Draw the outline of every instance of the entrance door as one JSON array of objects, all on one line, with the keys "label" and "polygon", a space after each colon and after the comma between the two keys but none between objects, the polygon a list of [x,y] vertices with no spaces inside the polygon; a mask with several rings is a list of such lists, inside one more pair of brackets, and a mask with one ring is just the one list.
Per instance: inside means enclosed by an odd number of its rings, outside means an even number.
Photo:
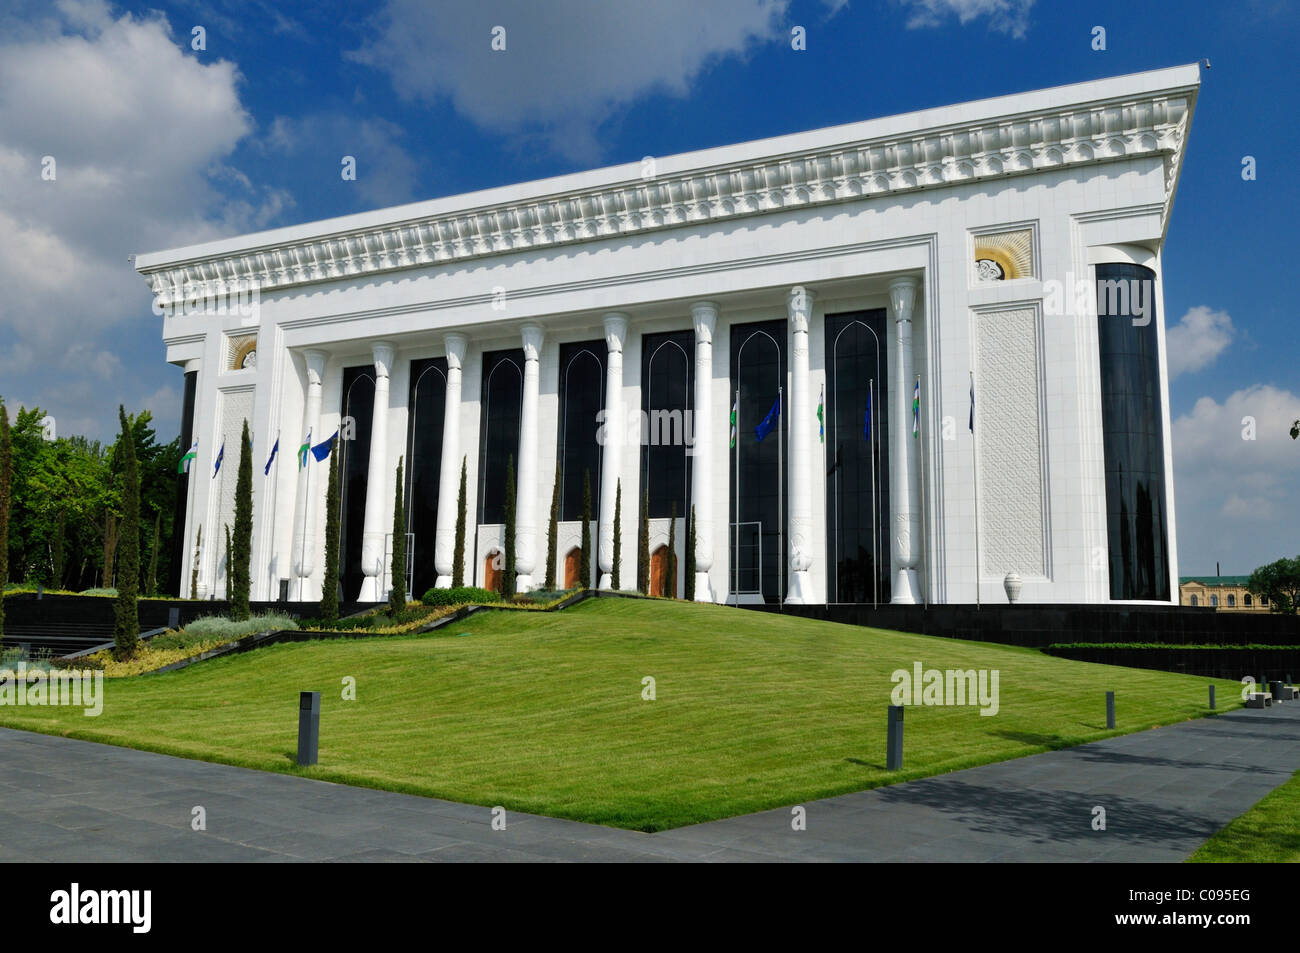
[{"label": "entrance door", "polygon": [[662,545],[651,554],[650,569],[649,594],[660,596],[675,596],[675,592],[669,593],[671,572],[668,549],[666,545]]},{"label": "entrance door", "polygon": [[499,550],[494,549],[485,557],[484,566],[484,588],[490,591],[500,591],[501,587],[503,556]]},{"label": "entrance door", "polygon": [[582,580],[580,571],[582,552],[581,547],[574,547],[565,555],[564,570],[564,583],[566,590],[586,586],[587,582]]}]

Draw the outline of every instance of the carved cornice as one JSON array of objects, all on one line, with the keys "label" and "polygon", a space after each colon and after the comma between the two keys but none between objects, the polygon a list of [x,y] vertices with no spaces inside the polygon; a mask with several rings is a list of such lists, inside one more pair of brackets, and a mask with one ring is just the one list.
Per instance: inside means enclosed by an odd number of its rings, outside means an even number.
[{"label": "carved cornice", "polygon": [[694,224],[860,200],[1146,155],[1163,157],[1166,189],[1165,216],[1175,187],[1194,89],[1175,89],[978,120],[762,158],[735,165],[704,167],[678,175],[628,180],[572,192],[540,196],[286,242],[266,244],[222,254],[139,268],[163,308],[193,294],[203,296],[250,283],[263,291],[688,226]]}]

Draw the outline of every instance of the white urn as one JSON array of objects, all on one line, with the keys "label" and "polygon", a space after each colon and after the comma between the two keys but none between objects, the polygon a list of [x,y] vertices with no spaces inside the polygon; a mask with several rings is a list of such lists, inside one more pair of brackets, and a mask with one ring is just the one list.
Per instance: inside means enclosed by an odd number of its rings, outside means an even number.
[{"label": "white urn", "polygon": [[1022,581],[1020,576],[1014,572],[1009,572],[1004,579],[1004,586],[1008,599],[1009,603],[1013,604],[1018,601],[1022,587]]}]

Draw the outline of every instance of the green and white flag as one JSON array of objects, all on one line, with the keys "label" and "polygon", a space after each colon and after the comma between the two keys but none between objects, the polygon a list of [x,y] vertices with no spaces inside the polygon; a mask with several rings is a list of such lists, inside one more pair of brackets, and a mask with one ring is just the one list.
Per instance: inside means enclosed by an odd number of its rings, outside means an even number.
[{"label": "green and white flag", "polygon": [[298,449],[299,469],[303,468],[307,465],[308,459],[308,453],[311,448],[311,434],[309,430],[306,440]]},{"label": "green and white flag", "polygon": [[738,397],[731,410],[730,419],[730,448],[734,449],[736,445],[737,429]]},{"label": "green and white flag", "polygon": [[187,473],[190,461],[196,459],[197,455],[198,441],[196,440],[193,445],[187,453],[183,455],[178,464],[177,473]]},{"label": "green and white flag", "polygon": [[912,406],[913,416],[913,425],[912,434],[915,439],[919,436],[919,400],[920,396],[919,383],[919,376],[914,384],[914,393]]},{"label": "green and white flag", "polygon": [[824,444],[824,384],[820,393],[818,407],[817,405],[816,415],[819,422],[819,439]]}]

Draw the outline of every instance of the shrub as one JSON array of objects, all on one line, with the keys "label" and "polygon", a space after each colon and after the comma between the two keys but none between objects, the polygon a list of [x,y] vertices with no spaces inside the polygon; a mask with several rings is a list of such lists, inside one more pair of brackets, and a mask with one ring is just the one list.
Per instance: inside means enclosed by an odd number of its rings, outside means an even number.
[{"label": "shrub", "polygon": [[[218,639],[230,641],[256,633],[270,630],[297,629],[299,624],[291,617],[281,613],[270,612],[252,616],[242,621],[236,621],[220,616],[210,616],[197,619],[190,623],[179,634],[189,638],[209,640]],[[154,639],[154,644],[159,644],[156,639],[164,639],[166,635],[160,635]]]},{"label": "shrub", "polygon": [[425,606],[435,606],[460,605],[474,603],[482,604],[500,602],[500,594],[494,591],[476,587],[462,586],[445,589],[431,589],[426,592],[421,600]]},{"label": "shrub", "polygon": [[114,597],[118,596],[118,589],[109,587],[96,587],[81,591],[80,595],[97,596],[107,596]]}]

